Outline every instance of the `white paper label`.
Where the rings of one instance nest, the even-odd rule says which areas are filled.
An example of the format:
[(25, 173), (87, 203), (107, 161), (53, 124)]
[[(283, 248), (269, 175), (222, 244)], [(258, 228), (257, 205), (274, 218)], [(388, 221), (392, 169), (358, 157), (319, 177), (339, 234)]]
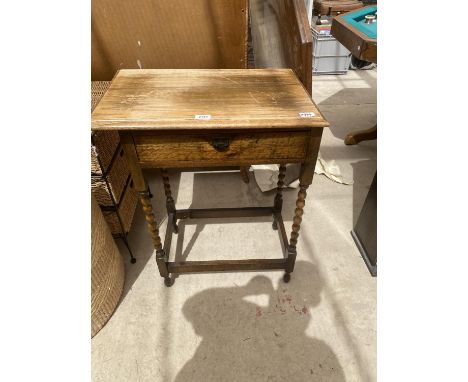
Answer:
[(315, 113), (311, 112), (300, 112), (299, 115), (301, 118), (311, 118), (315, 116)]
[(209, 120), (211, 119), (211, 115), (207, 115), (208, 114), (204, 115), (195, 115), (195, 119), (198, 120)]

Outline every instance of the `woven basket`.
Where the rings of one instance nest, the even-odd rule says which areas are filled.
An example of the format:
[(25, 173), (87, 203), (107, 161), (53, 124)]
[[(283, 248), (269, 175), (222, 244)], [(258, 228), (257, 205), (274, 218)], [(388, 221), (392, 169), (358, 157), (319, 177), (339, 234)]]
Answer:
[[(91, 184), (93, 193), (98, 203), (102, 206), (111, 206), (113, 203), (110, 193), (111, 192), (114, 199), (117, 204), (119, 203), (126, 185), (130, 176), (130, 171), (123, 149), (120, 148), (110, 168), (105, 180), (102, 175), (91, 175)], [(109, 188), (106, 183), (106, 179), (109, 186)]]
[(92, 81), (91, 84), (91, 89), (92, 101), (91, 110), (93, 111), (111, 84), (111, 81)]
[(102, 174), (107, 171), (112, 161), (115, 152), (118, 148), (120, 140), (118, 132), (114, 131), (104, 131), (100, 132), (92, 132), (92, 141), (94, 145), (92, 143), (91, 158), (91, 169), (92, 173), (98, 174)]
[[(92, 133), (92, 141), (93, 143), (91, 153), (91, 171), (96, 174), (101, 174), (106, 171), (111, 162), (113, 156), (118, 147), (120, 140), (118, 132), (114, 131), (106, 131), (102, 132), (96, 132)], [(91, 84), (92, 112), (109, 87), (112, 81), (92, 81)], [(102, 165), (100, 165), (97, 157), (98, 155)]]
[[(118, 133), (114, 131), (92, 132), (91, 159), (91, 178), (92, 192), (98, 203), (102, 208), (105, 219), (108, 223), (113, 235), (120, 235), (128, 233), (131, 227), (132, 222), (137, 203), (138, 196), (131, 180), (130, 171), (123, 150), (120, 146), (120, 138)], [(92, 105), (93, 111), (111, 84), (111, 81), (92, 81), (91, 85)], [(123, 229), (118, 218), (122, 221)]]
[(91, 243), (91, 338), (104, 326), (111, 316), (115, 309), (120, 299), (122, 293), (124, 282), (124, 263), (106, 223), (100, 208), (92, 195)]
[[(103, 211), (104, 217), (108, 224), (113, 235), (119, 235), (128, 233), (130, 230), (137, 204), (138, 200), (138, 194), (135, 188), (132, 179), (128, 185), (123, 195), (122, 200), (118, 207), (117, 211)], [(122, 224), (125, 232), (122, 231), (119, 221), (119, 215), (122, 222)]]

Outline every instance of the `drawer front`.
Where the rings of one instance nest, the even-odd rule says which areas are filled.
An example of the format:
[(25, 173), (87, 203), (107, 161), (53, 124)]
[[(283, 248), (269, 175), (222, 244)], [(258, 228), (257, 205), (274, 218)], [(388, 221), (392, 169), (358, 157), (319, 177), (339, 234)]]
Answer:
[[(105, 180), (104, 175), (91, 175), (91, 181), (92, 191), (99, 205), (104, 206), (112, 206), (113, 202), (112, 198), (116, 201), (117, 205), (121, 201), (122, 194), (130, 176), (130, 171), (127, 160), (124, 154), (124, 150), (120, 147), (111, 166), (108, 169), (108, 173)], [(111, 197), (110, 193), (113, 193)]]
[(135, 188), (132, 179), (129, 183), (122, 197), (121, 203), (118, 207), (118, 210), (112, 209), (107, 210), (103, 210), (103, 215), (109, 226), (112, 234), (115, 235), (123, 234), (122, 229), (120, 222), (121, 221), (126, 234), (130, 231), (133, 220), (134, 214), (137, 206), (138, 198), (138, 194)]
[(134, 135), (134, 141), (141, 166), (148, 168), (152, 167), (217, 166), (241, 165), (276, 163), (290, 163), (301, 162), (305, 159), (310, 138), (310, 131), (297, 131), (295, 132), (253, 133), (232, 133), (208, 135), (209, 134), (177, 135), (154, 133), (150, 135)]

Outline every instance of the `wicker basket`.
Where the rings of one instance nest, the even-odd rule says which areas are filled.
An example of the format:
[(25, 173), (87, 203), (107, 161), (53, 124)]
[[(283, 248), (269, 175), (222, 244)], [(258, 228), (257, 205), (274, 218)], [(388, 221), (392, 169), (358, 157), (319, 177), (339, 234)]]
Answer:
[[(118, 147), (120, 140), (118, 132), (114, 131), (106, 131), (102, 132), (96, 132), (92, 133), (92, 141), (93, 143), (91, 153), (91, 172), (97, 174), (101, 174), (107, 170), (112, 160), (114, 154)], [(91, 81), (92, 112), (111, 84), (111, 81)], [(97, 157), (99, 154), (99, 161)], [(100, 159), (101, 165), (99, 162)]]
[[(128, 233), (130, 230), (137, 204), (138, 200), (138, 194), (135, 188), (132, 180), (131, 179), (123, 195), (121, 203), (118, 206), (116, 211), (114, 210), (103, 211), (104, 217), (108, 224), (113, 235), (120, 235)], [(119, 217), (120, 217), (125, 232), (122, 231), (119, 221)]]
[[(102, 206), (112, 206), (113, 204), (112, 197), (114, 198), (115, 203), (119, 204), (124, 190), (130, 176), (130, 170), (125, 157), (123, 149), (121, 147), (115, 154), (116, 156), (109, 170), (109, 172), (105, 177), (101, 175), (91, 175), (91, 184), (93, 193), (98, 203)], [(113, 193), (111, 197), (110, 193)]]
[[(92, 133), (91, 160), (91, 168), (92, 192), (102, 210), (106, 221), (107, 221), (113, 235), (118, 236), (125, 235), (130, 230), (137, 203), (138, 197), (137, 193), (133, 186), (131, 179), (130, 171), (123, 150), (120, 146), (120, 138), (118, 133), (113, 131), (105, 131)], [(111, 84), (111, 81), (93, 81), (91, 84), (92, 106), (92, 111), (94, 109)]]
[(91, 89), (92, 101), (91, 110), (93, 111), (111, 84), (111, 81), (92, 81), (91, 84)]
[(100, 208), (92, 195), (91, 245), (91, 338), (104, 326), (111, 316), (115, 309), (120, 299), (122, 293), (124, 282), (124, 263), (106, 223)]
[(101, 132), (92, 132), (91, 161), (91, 169), (92, 173), (97, 174), (102, 174), (107, 171), (118, 148), (120, 142), (120, 138), (118, 132), (114, 131), (105, 131)]

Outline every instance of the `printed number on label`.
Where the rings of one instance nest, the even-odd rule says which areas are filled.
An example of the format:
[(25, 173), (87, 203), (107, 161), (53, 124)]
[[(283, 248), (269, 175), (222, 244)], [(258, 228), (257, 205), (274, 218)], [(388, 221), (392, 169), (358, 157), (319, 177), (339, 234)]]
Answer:
[(303, 112), (299, 113), (299, 115), (301, 118), (311, 118), (315, 116), (315, 113), (311, 112)]
[(211, 119), (211, 115), (195, 115), (195, 119), (198, 120), (209, 120)]

